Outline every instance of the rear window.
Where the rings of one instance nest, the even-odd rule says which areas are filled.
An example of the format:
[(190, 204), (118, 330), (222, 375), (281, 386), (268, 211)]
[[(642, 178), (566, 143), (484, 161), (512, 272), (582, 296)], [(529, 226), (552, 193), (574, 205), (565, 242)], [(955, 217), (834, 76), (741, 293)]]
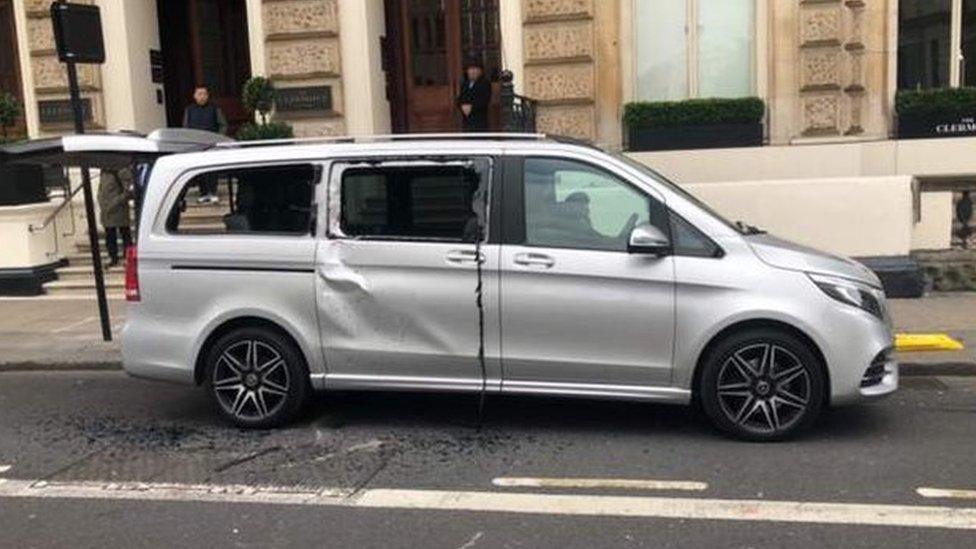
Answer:
[(479, 234), (477, 195), (482, 182), (482, 173), (471, 165), (439, 165), (435, 166), (383, 166), (346, 169), (342, 174), (341, 187), (341, 208), (340, 229), (345, 236), (399, 239), (441, 240), (475, 242)]
[(216, 171), (198, 175), (187, 183), (167, 220), (167, 229), (170, 233), (204, 235), (229, 234), (309, 234), (312, 228), (314, 187), (319, 178), (319, 168), (313, 165), (289, 165)]

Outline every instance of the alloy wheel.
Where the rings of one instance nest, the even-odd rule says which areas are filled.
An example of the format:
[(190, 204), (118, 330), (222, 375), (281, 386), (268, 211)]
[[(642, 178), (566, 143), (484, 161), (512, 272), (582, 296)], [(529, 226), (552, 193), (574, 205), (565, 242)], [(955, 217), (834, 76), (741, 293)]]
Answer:
[(257, 421), (265, 419), (273, 415), (284, 406), (288, 398), (291, 380), (288, 366), (280, 353), (273, 347), (263, 342), (251, 338), (233, 343), (225, 348), (218, 358), (214, 367), (211, 380), (214, 393), (220, 406), (229, 414), (236, 418), (249, 421)]
[(740, 428), (759, 434), (772, 434), (787, 430), (802, 419), (810, 405), (812, 390), (810, 376), (807, 368), (797, 356), (781, 346), (767, 343), (757, 343), (742, 347), (731, 353), (722, 365), (718, 377), (718, 400), (726, 417)]

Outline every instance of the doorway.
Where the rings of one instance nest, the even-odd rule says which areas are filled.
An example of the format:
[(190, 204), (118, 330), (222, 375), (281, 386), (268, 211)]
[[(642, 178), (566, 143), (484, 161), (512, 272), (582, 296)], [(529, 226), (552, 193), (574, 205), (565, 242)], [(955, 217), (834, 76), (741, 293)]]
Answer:
[[(15, 24), (13, 0), (0, 0), (0, 94), (9, 93), (21, 104), (23, 114), (23, 96), (21, 84), (20, 68), (16, 29)], [(26, 132), (24, 117), (20, 115), (12, 128), (7, 129), (7, 139), (25, 136)], [(0, 135), (1, 141), (4, 135)]]
[(385, 7), (387, 33), (383, 43), (384, 65), (387, 76), (387, 95), (391, 105), (391, 120), (394, 132), (454, 132), (460, 129), (460, 117), (454, 103), (463, 75), (463, 64), (470, 59), (480, 61), (485, 68), (485, 74), (493, 82), (493, 96), (489, 119), (491, 128), (499, 128), (499, 80), (501, 69), (501, 44), (498, 0), (386, 0)]
[(200, 82), (209, 88), (212, 100), (225, 112), (231, 135), (235, 134), (238, 127), (250, 118), (241, 101), (241, 91), (245, 82), (250, 78), (250, 54), (245, 0), (156, 0), (164, 64), (163, 74), (166, 102), (167, 125), (171, 127), (181, 127), (184, 109), (191, 100), (194, 89)]

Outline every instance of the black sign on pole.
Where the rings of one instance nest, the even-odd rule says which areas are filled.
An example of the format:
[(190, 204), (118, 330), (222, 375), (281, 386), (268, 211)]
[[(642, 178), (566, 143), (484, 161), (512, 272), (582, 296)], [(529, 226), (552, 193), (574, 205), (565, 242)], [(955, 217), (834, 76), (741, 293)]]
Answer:
[[(76, 64), (102, 64), (105, 60), (105, 56), (99, 7), (92, 5), (71, 4), (61, 0), (51, 5), (51, 13), (55, 40), (59, 59), (67, 65), (69, 88), (76, 134), (84, 134), (84, 108), (80, 94)], [(83, 163), (81, 167), (82, 182), (90, 246), (94, 272), (103, 339), (108, 342), (112, 340), (111, 327), (107, 302), (98, 233), (95, 217), (94, 203), (89, 166)]]

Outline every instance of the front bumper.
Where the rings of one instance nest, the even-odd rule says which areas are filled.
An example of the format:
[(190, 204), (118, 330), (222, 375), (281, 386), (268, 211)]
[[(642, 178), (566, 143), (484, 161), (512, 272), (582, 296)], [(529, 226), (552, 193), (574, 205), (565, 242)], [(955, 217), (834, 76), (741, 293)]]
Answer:
[(898, 389), (899, 381), (899, 363), (891, 355), (891, 351), (889, 350), (881, 354), (879, 359), (868, 368), (863, 377), (859, 391), (862, 396), (868, 398), (882, 397), (890, 394)]

